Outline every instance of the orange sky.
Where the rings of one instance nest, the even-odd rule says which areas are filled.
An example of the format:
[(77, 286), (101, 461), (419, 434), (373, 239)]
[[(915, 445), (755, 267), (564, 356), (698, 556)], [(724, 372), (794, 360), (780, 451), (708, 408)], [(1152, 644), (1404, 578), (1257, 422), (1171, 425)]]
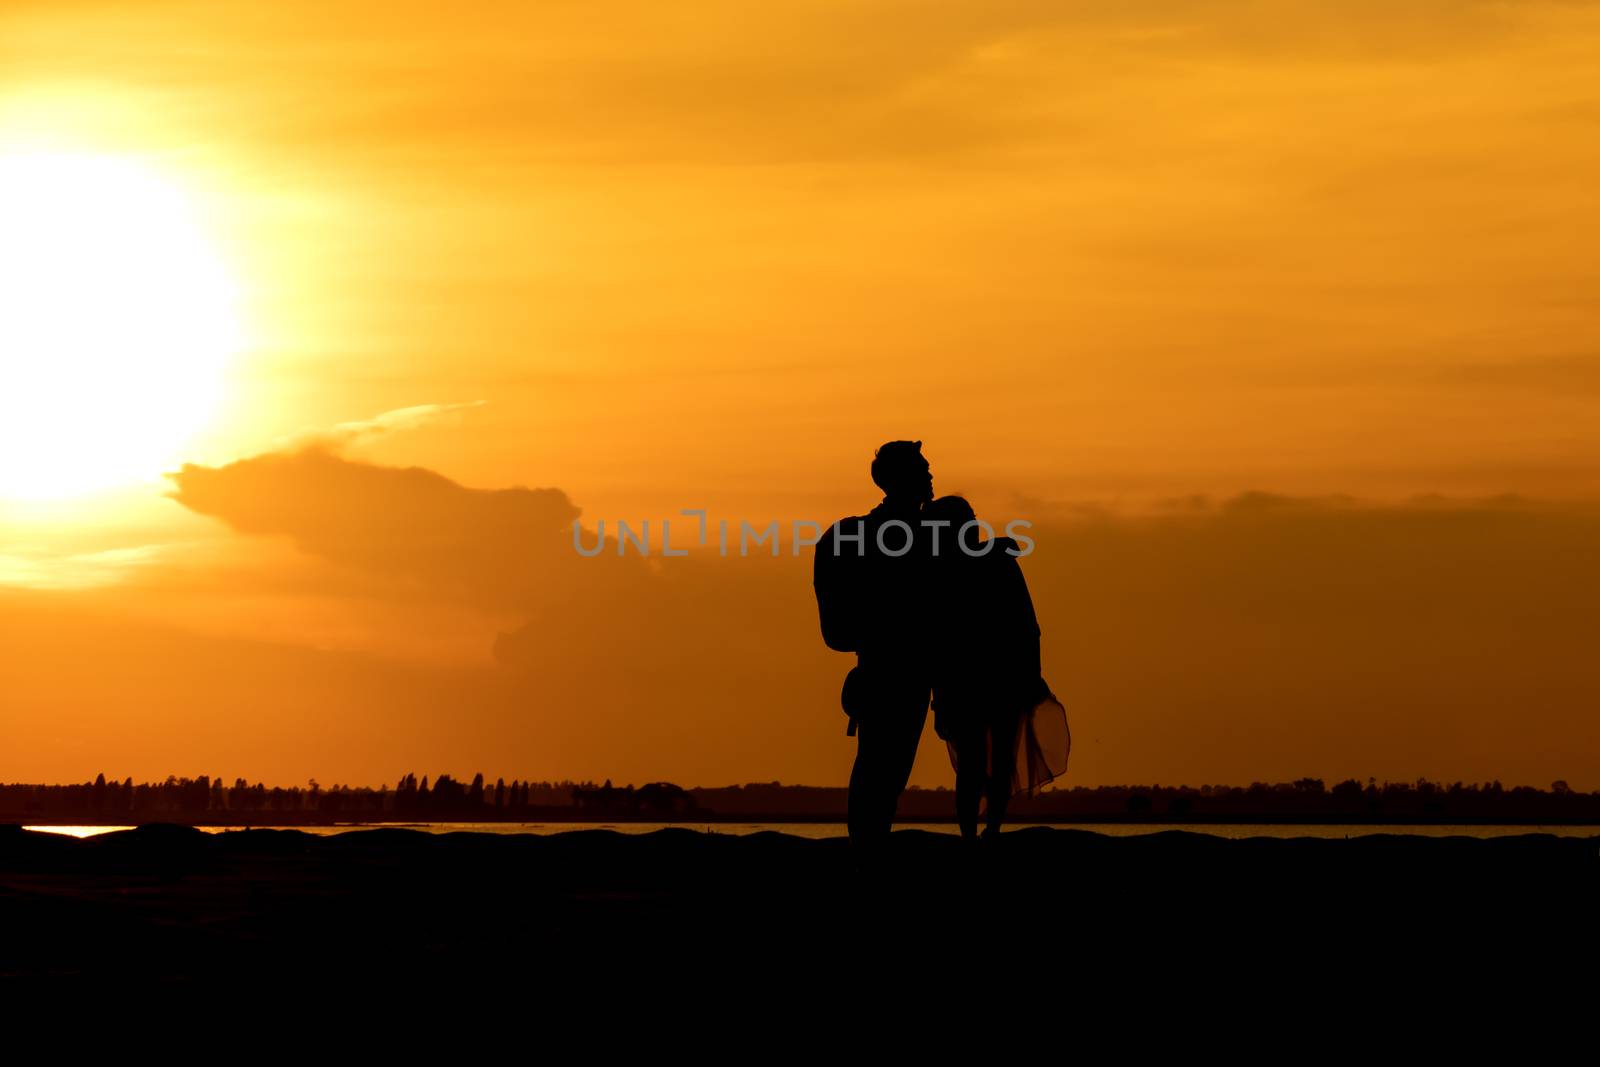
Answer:
[[(1344, 774), (1600, 784), (1592, 711), (1600, 686), (1579, 639), (1600, 573), (1588, 557), (1600, 468), (1599, 237), (1600, 9), (1577, 3), (984, 3), (954, 12), (911, 3), (472, 4), (53, 2), (0, 7), (0, 147), (33, 139), (147, 160), (181, 179), (240, 288), (245, 339), (214, 417), (179, 458), (211, 467), (318, 443), (330, 463), (235, 467), (175, 502), (147, 483), (98, 501), (0, 502), (0, 780), (193, 773), (379, 782), (406, 773), (842, 782), (851, 755), (834, 702), (845, 662), (820, 647), (803, 567), (745, 561), (594, 574), (527, 533), (558, 521), (535, 497), (478, 498), (457, 488), (558, 487), (590, 523), (706, 506), (726, 518), (833, 518), (873, 502), (865, 461), (882, 439), (923, 437), (940, 491), (966, 491), (985, 515), (1030, 514), (1049, 530), (1028, 570), (1046, 627), (1046, 663), (1079, 728), (1076, 781), (1241, 781)], [(1241, 513), (1219, 503), (1254, 490), (1316, 501)], [(561, 663), (528, 662), (529, 634), (571, 642)], [(425, 548), (396, 530), (395, 515), (447, 531)], [(942, 751), (927, 745), (917, 780), (948, 781)], [(449, 480), (422, 488), (383, 471), (413, 465)]]

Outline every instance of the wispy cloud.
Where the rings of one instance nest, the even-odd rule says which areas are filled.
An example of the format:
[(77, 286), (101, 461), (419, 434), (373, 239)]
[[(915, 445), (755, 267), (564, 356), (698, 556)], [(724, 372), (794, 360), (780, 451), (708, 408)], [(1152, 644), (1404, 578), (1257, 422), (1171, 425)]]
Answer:
[(151, 544), (84, 553), (61, 555), (46, 549), (13, 551), (0, 554), (0, 586), (53, 590), (86, 589), (114, 584), (155, 563), (170, 546)]
[(449, 404), (422, 404), (387, 411), (369, 419), (338, 423), (330, 429), (306, 431), (292, 436), (279, 444), (276, 450), (288, 452), (311, 448), (335, 453), (364, 444), (384, 436), (459, 417), (459, 413), (485, 405), (486, 401), (476, 400)]

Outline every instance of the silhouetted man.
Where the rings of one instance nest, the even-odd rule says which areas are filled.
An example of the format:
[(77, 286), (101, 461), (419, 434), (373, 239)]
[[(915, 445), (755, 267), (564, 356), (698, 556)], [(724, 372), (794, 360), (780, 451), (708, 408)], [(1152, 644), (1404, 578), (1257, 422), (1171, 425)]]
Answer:
[(908, 781), (928, 709), (930, 690), (926, 600), (927, 542), (919, 520), (922, 505), (933, 498), (930, 466), (921, 453), (921, 441), (892, 441), (877, 449), (870, 473), (885, 497), (868, 515), (842, 519), (824, 534), (815, 547), (814, 580), (824, 641), (831, 649), (856, 653), (859, 661), (846, 678), (842, 700), (850, 721), (849, 733), (858, 735), (858, 751), (850, 779), (848, 824), (852, 843), (868, 846), (882, 842), (890, 831), (900, 795)]

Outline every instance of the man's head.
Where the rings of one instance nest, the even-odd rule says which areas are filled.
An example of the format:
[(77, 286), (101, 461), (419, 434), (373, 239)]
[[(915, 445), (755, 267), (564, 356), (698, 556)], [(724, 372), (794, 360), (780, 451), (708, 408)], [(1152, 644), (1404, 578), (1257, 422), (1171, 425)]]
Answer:
[(878, 448), (871, 465), (871, 475), (874, 482), (890, 498), (923, 503), (934, 498), (930, 466), (921, 453), (921, 441), (914, 441), (891, 441)]

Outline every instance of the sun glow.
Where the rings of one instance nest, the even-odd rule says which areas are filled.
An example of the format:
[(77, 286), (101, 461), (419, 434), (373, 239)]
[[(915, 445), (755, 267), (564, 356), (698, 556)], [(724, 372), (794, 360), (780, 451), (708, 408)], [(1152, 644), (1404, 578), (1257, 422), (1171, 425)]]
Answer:
[(214, 416), (222, 397), (224, 371), (241, 342), (234, 283), (179, 186), (131, 158), (57, 152), (7, 152), (0, 148), (0, 500), (52, 500), (152, 480), (182, 457), (183, 446)]

